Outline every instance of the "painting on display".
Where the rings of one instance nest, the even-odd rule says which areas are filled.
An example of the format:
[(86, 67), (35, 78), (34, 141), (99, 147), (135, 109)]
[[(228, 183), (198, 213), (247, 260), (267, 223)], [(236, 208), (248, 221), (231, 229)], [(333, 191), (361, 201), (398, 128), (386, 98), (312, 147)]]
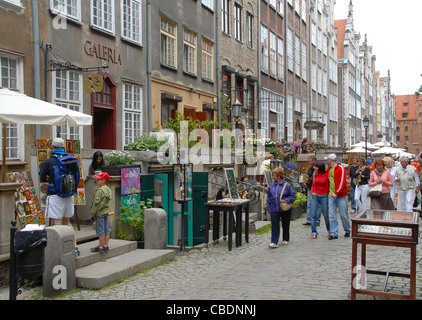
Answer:
[(131, 208), (135, 206), (140, 203), (141, 199), (140, 167), (135, 167), (133, 168), (121, 168), (121, 203), (123, 207)]
[(21, 187), (15, 192), (15, 207), (18, 221), (22, 229), (28, 224), (32, 224), (45, 225), (45, 219), (40, 207), (39, 200), (33, 181), (32, 176), (30, 171), (25, 171), (23, 172), (16, 172), (8, 173), (7, 177), (9, 182), (14, 183), (22, 183)]
[[(82, 172), (82, 159), (80, 155), (80, 140), (65, 140), (65, 151), (70, 155), (75, 156), (78, 160), (79, 164), (79, 168), (80, 178), (77, 188), (77, 192), (74, 196), (74, 205), (86, 205), (86, 200), (84, 182)], [(39, 173), (43, 163), (46, 160), (50, 157), (53, 150), (52, 139), (47, 140), (45, 139), (37, 139), (37, 150), (38, 172)], [(40, 183), (40, 201), (41, 207), (46, 207), (47, 191), (48, 183)]]
[(264, 173), (265, 178), (267, 186), (268, 188), (274, 181), (271, 170), (265, 170)]
[(234, 199), (238, 199), (239, 197), (238, 191), (237, 189), (237, 185), (233, 168), (225, 168), (225, 173), (227, 184), (229, 190), (230, 198)]

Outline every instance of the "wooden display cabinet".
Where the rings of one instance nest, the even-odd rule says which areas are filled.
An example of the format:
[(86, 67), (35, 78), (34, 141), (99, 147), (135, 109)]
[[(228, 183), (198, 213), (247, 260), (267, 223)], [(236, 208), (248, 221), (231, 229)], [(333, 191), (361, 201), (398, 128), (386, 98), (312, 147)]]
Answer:
[[(357, 293), (401, 299), (409, 299), (414, 300), (416, 292), (416, 247), (418, 243), (419, 227), (419, 213), (381, 210), (367, 210), (352, 220), (352, 270), (351, 299), (355, 301)], [(357, 264), (358, 243), (361, 244), (361, 266), (366, 269), (366, 245), (376, 245), (394, 247), (405, 247), (410, 249), (410, 273), (403, 273), (371, 270), (365, 270), (367, 274), (385, 275), (384, 292), (367, 289), (364, 282), (365, 277), (357, 277), (360, 270)], [(386, 292), (387, 283), (390, 276), (410, 278), (410, 295)]]

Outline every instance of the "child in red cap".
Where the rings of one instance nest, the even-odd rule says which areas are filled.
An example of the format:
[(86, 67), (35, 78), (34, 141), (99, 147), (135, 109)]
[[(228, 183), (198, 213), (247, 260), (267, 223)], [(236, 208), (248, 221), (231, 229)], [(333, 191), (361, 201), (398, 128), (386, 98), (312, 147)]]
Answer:
[(90, 215), (96, 219), (96, 232), (99, 239), (99, 246), (90, 249), (93, 252), (105, 252), (109, 250), (108, 243), (109, 243), (110, 235), (108, 220), (109, 212), (109, 203), (112, 197), (111, 189), (106, 185), (110, 178), (109, 174), (105, 172), (102, 172), (97, 175), (92, 176), (96, 179), (95, 182), (99, 188), (95, 192), (94, 198), (91, 207)]

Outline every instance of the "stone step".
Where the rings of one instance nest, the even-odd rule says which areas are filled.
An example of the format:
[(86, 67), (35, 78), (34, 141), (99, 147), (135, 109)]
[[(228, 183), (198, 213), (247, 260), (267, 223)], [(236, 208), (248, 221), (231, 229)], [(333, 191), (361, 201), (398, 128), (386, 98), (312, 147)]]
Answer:
[(95, 252), (91, 252), (91, 248), (97, 247), (99, 243), (98, 240), (88, 242), (77, 245), (81, 252), (81, 255), (75, 258), (75, 265), (76, 269), (80, 268), (111, 258), (115, 257), (119, 255), (124, 254), (137, 249), (137, 241), (128, 241), (117, 239), (110, 239), (109, 244), (109, 251), (103, 253)]
[(80, 268), (76, 270), (76, 279), (77, 287), (80, 287), (88, 289), (98, 289), (108, 285), (121, 279), (135, 274), (139, 271), (151, 268), (159, 264), (165, 260), (172, 260), (176, 256), (177, 250), (161, 249), (139, 249), (99, 262)]

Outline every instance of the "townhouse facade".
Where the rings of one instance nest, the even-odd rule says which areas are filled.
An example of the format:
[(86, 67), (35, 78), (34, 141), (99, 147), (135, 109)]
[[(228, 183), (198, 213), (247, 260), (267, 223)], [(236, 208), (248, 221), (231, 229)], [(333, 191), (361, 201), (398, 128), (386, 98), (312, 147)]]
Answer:
[(422, 144), (420, 140), (422, 133), (422, 98), (420, 94), (411, 94), (407, 95), (397, 95), (395, 98), (396, 126), (396, 137), (397, 147), (405, 149), (408, 153), (414, 154), (419, 157), (422, 152)]

